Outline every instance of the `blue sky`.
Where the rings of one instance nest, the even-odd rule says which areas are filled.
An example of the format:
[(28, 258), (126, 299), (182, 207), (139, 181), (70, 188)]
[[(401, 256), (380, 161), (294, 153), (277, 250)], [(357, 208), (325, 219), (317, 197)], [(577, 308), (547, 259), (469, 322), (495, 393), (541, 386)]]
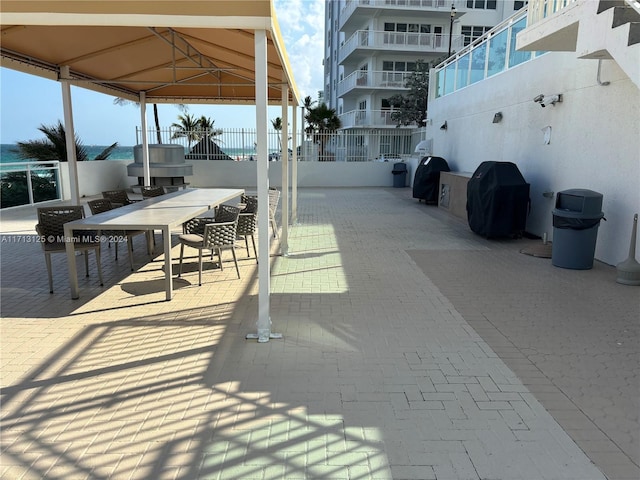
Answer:
[[(61, 87), (59, 83), (0, 67), (0, 143), (12, 143), (43, 138), (37, 129), (41, 124), (52, 125), (63, 119)], [(287, 51), (301, 97), (310, 96), (315, 100), (318, 91), (323, 89), (323, 75), (322, 59), (324, 48), (324, 0), (275, 0), (274, 4)], [(107, 145), (116, 142), (124, 146), (134, 145), (136, 141), (135, 131), (140, 122), (139, 108), (134, 105), (122, 106), (114, 105), (112, 97), (72, 86), (72, 97), (75, 129), (84, 145)], [(215, 120), (215, 126), (221, 128), (255, 128), (253, 106), (192, 105), (187, 112), (198, 117), (204, 115)], [(159, 105), (160, 124), (167, 127), (176, 120), (180, 112), (177, 107), (170, 105)], [(269, 119), (281, 116), (281, 108), (270, 106)], [(148, 122), (152, 122), (150, 105), (148, 109)]]

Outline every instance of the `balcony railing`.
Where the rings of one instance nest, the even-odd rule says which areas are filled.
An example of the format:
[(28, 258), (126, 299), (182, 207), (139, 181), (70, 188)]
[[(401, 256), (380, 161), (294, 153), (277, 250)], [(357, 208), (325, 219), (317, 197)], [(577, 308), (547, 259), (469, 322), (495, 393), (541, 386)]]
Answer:
[(33, 204), (53, 200), (61, 199), (60, 182), (60, 167), (58, 161), (48, 161), (46, 162), (25, 162), (3, 163), (0, 171), (1, 203), (2, 208)]
[(339, 115), (341, 122), (343, 128), (356, 127), (396, 127), (397, 123), (391, 119), (392, 110), (353, 110)]
[(430, 10), (450, 10), (452, 3), (459, 11), (464, 5), (458, 0), (449, 1), (445, 0), (347, 0), (346, 4), (341, 11), (340, 15), (341, 21), (341, 27), (346, 23), (358, 8), (367, 9), (368, 15), (374, 9), (387, 9), (404, 12), (418, 11), (423, 12)]
[(413, 72), (374, 71), (356, 71), (344, 78), (338, 85), (338, 95), (341, 96), (354, 89), (369, 88), (392, 89), (405, 89), (405, 83), (407, 78), (411, 76)]
[[(395, 32), (358, 30), (350, 38), (345, 41), (340, 50), (339, 60), (341, 63), (349, 56), (358, 49), (373, 50), (394, 50), (419, 53), (425, 53), (425, 51), (440, 52), (447, 52), (449, 47), (449, 36), (444, 34), (424, 33)], [(452, 35), (452, 50), (458, 50), (464, 46), (464, 35)]]
[(550, 16), (563, 9), (572, 3), (573, 3), (577, 0), (530, 0), (528, 7), (528, 25), (530, 26), (539, 21)]
[(545, 52), (520, 51), (516, 50), (516, 35), (527, 27), (527, 12), (525, 8), (517, 12), (512, 16), (454, 55), (435, 67), (435, 89), (430, 92), (430, 96), (439, 97), (449, 94), (528, 61)]

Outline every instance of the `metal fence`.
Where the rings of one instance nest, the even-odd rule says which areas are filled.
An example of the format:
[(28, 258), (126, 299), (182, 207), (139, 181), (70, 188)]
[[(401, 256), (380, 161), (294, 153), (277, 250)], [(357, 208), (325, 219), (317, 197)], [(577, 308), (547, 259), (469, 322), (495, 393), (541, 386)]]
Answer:
[[(402, 158), (412, 155), (417, 144), (421, 139), (414, 129), (359, 129), (307, 134), (298, 133), (296, 154), (299, 161), (326, 161), (359, 162), (382, 160), (390, 154), (395, 158)], [(256, 149), (257, 135), (255, 129), (218, 129), (211, 131), (183, 131), (172, 128), (159, 130), (151, 129), (147, 131), (147, 141), (151, 144), (161, 143), (182, 145), (185, 150), (185, 156), (189, 159), (250, 161), (256, 159)], [(268, 134), (268, 158), (273, 161), (280, 160), (282, 151), (280, 131), (270, 130)], [(292, 134), (289, 134), (287, 144), (290, 158), (293, 152)], [(137, 128), (136, 135), (137, 144), (142, 142), (142, 131)]]
[(58, 160), (49, 162), (19, 162), (3, 164), (0, 172), (1, 208), (5, 208), (33, 204), (53, 200), (61, 200), (60, 166)]

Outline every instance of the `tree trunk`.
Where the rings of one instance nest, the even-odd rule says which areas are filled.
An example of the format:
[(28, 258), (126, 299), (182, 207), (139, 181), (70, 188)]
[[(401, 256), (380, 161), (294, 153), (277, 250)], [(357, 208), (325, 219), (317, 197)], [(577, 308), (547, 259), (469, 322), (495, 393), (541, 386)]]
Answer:
[(155, 125), (156, 127), (157, 143), (161, 145), (162, 141), (160, 127), (159, 121), (159, 117), (157, 104), (154, 103), (153, 106)]

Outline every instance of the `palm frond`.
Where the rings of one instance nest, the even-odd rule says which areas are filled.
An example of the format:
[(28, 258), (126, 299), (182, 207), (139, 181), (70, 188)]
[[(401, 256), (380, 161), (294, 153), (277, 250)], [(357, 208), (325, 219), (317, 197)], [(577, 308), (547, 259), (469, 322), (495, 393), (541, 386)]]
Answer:
[(103, 150), (101, 153), (96, 156), (94, 160), (106, 160), (110, 155), (114, 149), (118, 146), (118, 145), (117, 141), (111, 145)]

